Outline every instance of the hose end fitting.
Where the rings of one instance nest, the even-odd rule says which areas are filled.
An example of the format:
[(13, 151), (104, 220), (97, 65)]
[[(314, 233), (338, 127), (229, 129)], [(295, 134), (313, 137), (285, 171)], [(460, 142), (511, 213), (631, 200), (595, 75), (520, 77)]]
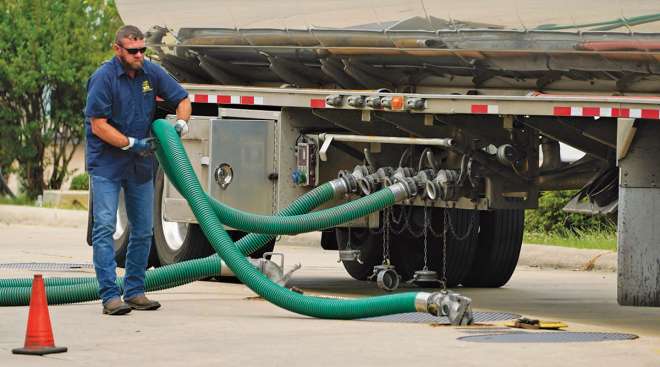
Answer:
[(442, 194), (441, 193), (442, 189), (440, 185), (436, 182), (433, 181), (429, 181), (425, 183), (424, 196), (429, 200), (434, 201), (438, 199)]
[(359, 188), (358, 181), (364, 177), (370, 174), (368, 167), (359, 165), (354, 168), (353, 172), (348, 171), (344, 170), (339, 171), (339, 179), (343, 180), (347, 188), (349, 193), (357, 193)]
[[(474, 322), (471, 304), (471, 299), (454, 292), (443, 290), (443, 291), (432, 293), (418, 293), (415, 302), (416, 309), (421, 312), (427, 312), (435, 316), (446, 316), (452, 325), (470, 325)], [(427, 306), (424, 309), (424, 300)]]
[(345, 195), (348, 191), (348, 187), (344, 179), (339, 178), (331, 181), (329, 181), (330, 187), (331, 186), (334, 193), (334, 197), (341, 197)]
[(339, 172), (339, 177), (338, 179), (342, 181), (344, 186), (345, 188), (346, 186), (346, 193), (352, 193), (357, 192), (358, 186), (357, 180), (356, 179), (349, 171), (343, 170)]
[(458, 184), (459, 178), (459, 173), (455, 170), (447, 170), (443, 169), (438, 171), (436, 177), (434, 178), (425, 185), (425, 195), (431, 200), (453, 201), (458, 199), (460, 192), (460, 188)]
[(416, 294), (415, 301), (415, 308), (417, 312), (429, 312), (428, 309), (429, 300), (433, 294), (432, 293), (424, 292), (419, 292)]
[(408, 184), (404, 182), (397, 182), (387, 187), (391, 190), (395, 197), (395, 202), (399, 202), (408, 199), (413, 198), (416, 194), (414, 183), (413, 185)]
[(377, 177), (374, 177), (374, 175), (370, 175), (363, 177), (358, 180), (358, 184), (361, 192), (364, 195), (368, 195), (376, 191), (376, 190), (378, 186), (378, 182)]
[(387, 179), (391, 176), (394, 171), (391, 167), (381, 167), (373, 173), (361, 178), (358, 182), (360, 189), (364, 195), (368, 195), (376, 191), (381, 188)]
[(435, 176), (435, 172), (431, 169), (426, 169), (418, 172), (416, 176), (413, 178), (417, 186), (417, 192), (427, 197), (426, 188), (427, 184), (432, 181)]

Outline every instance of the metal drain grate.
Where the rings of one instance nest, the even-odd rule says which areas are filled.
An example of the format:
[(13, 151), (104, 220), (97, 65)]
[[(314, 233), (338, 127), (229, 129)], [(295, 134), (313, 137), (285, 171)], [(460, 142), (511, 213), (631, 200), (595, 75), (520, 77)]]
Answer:
[(458, 340), (482, 343), (558, 343), (581, 342), (593, 342), (636, 339), (639, 337), (633, 334), (594, 332), (571, 332), (553, 331), (551, 332), (517, 332), (497, 334), (479, 335), (459, 337)]
[(82, 269), (94, 269), (93, 263), (39, 263), (33, 262), (31, 263), (0, 263), (0, 269), (15, 270), (45, 271), (70, 271)]
[[(447, 317), (438, 317), (427, 313), (415, 312), (410, 313), (406, 313), (359, 319), (365, 321), (388, 322), (422, 323), (429, 323), (450, 324), (450, 323)], [(520, 315), (510, 313), (496, 312), (473, 312), (474, 322), (481, 323), (486, 322), (510, 320), (520, 318)]]

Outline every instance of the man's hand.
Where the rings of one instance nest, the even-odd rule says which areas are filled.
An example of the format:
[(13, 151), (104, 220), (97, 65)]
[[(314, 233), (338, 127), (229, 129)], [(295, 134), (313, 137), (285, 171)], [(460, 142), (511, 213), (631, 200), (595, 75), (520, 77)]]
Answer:
[(179, 136), (182, 137), (188, 134), (189, 130), (188, 123), (184, 120), (181, 119), (177, 120), (174, 126), (175, 129)]
[(156, 143), (155, 138), (152, 137), (140, 139), (136, 139), (132, 137), (128, 137), (129, 143), (126, 147), (122, 148), (124, 150), (129, 150), (144, 156), (151, 154), (156, 148)]

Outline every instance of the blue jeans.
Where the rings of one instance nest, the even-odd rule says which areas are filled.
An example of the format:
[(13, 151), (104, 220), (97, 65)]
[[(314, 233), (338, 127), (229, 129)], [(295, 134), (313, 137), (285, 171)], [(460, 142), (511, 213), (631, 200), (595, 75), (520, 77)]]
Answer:
[(123, 298), (130, 298), (144, 293), (145, 289), (144, 282), (146, 267), (152, 242), (153, 224), (153, 184), (151, 180), (142, 183), (138, 183), (131, 179), (113, 180), (99, 176), (92, 175), (93, 215), (94, 221), (92, 233), (93, 255), (93, 261), (99, 286), (100, 297), (104, 303), (121, 295), (121, 291), (116, 282), (116, 265), (113, 235), (115, 231), (120, 188), (123, 188), (127, 214), (130, 225), (130, 232), (126, 256)]

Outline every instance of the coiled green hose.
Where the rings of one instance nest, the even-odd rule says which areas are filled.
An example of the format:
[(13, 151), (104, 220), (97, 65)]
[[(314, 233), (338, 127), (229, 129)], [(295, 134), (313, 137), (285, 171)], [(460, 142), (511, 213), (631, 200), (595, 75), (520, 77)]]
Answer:
[[(415, 302), (418, 293), (406, 293), (352, 300), (340, 300), (306, 296), (293, 292), (274, 283), (253, 267), (235, 247), (214, 211), (193, 170), (180, 140), (173, 127), (166, 120), (156, 120), (152, 126), (152, 131), (160, 142), (157, 152), (159, 161), (168, 161), (164, 167), (169, 178), (181, 190), (180, 192), (187, 200), (210, 243), (241, 282), (272, 303), (288, 310), (313, 317), (347, 319), (416, 311)], [(383, 194), (378, 196), (383, 208), (394, 203), (395, 197), (393, 192), (387, 193), (385, 188)]]
[(210, 197), (209, 205), (222, 223), (236, 229), (253, 233), (276, 234), (291, 234), (304, 233), (334, 227), (338, 225), (364, 216), (390, 206), (394, 204), (394, 196), (389, 189), (384, 189), (367, 197), (360, 198), (334, 207), (301, 215), (280, 217), (260, 215), (249, 213), (232, 208)]
[[(145, 287), (147, 292), (170, 288), (220, 274), (221, 264), (219, 256), (215, 254), (206, 258), (186, 261), (149, 270), (145, 273)], [(98, 300), (98, 283), (95, 277), (74, 277), (70, 278), (44, 278), (47, 291), (48, 303), (52, 305), (56, 304), (73, 303)], [(305, 213), (331, 200), (335, 194), (331, 184), (325, 183), (298, 198), (280, 212), (277, 216), (296, 215)], [(28, 305), (31, 292), (32, 278), (15, 278), (13, 279), (0, 279), (0, 306), (17, 306)], [(259, 234), (248, 234), (236, 242), (236, 247), (243, 255), (253, 253), (275, 237)], [(123, 280), (119, 277), (117, 281), (118, 287), (123, 288)]]
[[(293, 292), (274, 283), (252, 266), (229, 237), (216, 211), (237, 221), (251, 222), (256, 230), (265, 231), (269, 228), (286, 233), (293, 233), (304, 230), (308, 217), (300, 217), (293, 221), (275, 221), (263, 216), (255, 216), (245, 213), (239, 213), (225, 206), (213, 204), (199, 184), (177, 134), (166, 120), (156, 120), (151, 128), (160, 142), (157, 153), (162, 168), (190, 205), (203, 231), (216, 251), (240, 280), (254, 291), (271, 302), (288, 310), (314, 317), (347, 319), (416, 311), (415, 301), (418, 293), (405, 293), (354, 300), (340, 300), (306, 296)], [(147, 272), (145, 282), (148, 290), (156, 290), (178, 285), (212, 274), (219, 274), (221, 258), (215, 255), (206, 258), (179, 263)], [(48, 299), (50, 304), (79, 302), (98, 299), (98, 285), (95, 279), (74, 278), (48, 281)], [(26, 305), (29, 301), (29, 289), (22, 280), (19, 285), (5, 286), (4, 280), (0, 289), (0, 302), (4, 305)], [(343, 207), (361, 213), (365, 206), (372, 212), (391, 205), (395, 202), (395, 195), (391, 190), (386, 189), (364, 198), (359, 207)], [(314, 202), (304, 194), (296, 207), (283, 211), (280, 215), (292, 215), (309, 210), (324, 200)], [(245, 245), (245, 250), (259, 248), (272, 236), (251, 234), (237, 243)], [(331, 196), (332, 187), (319, 186), (327, 201)], [(327, 211), (348, 220), (357, 214), (345, 214)], [(316, 220), (330, 220), (317, 215)]]

